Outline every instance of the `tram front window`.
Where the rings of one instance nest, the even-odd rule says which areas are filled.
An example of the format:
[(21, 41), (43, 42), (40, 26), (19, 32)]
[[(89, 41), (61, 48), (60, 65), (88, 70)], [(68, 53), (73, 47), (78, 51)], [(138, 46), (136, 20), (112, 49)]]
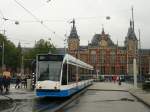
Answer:
[(60, 75), (62, 62), (58, 61), (40, 61), (39, 64), (39, 69), (38, 67), (39, 71), (38, 81), (50, 80), (53, 81), (59, 81), (60, 79)]

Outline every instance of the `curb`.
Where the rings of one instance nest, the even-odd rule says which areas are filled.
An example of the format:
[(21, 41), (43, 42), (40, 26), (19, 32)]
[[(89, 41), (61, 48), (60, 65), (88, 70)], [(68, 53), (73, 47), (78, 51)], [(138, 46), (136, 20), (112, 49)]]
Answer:
[(129, 93), (141, 102), (150, 108), (150, 104), (142, 99), (142, 98), (139, 97), (130, 91), (128, 91)]
[(113, 90), (109, 89), (86, 89), (89, 90), (102, 91), (117, 91), (128, 92), (128, 90), (117, 90), (111, 89)]
[(110, 90), (104, 89), (86, 89), (89, 90), (102, 91), (117, 91), (128, 92), (129, 93), (136, 98), (136, 99), (144, 104), (150, 108), (150, 104), (149, 103), (145, 101), (137, 95), (132, 92), (130, 91), (132, 90), (114, 90), (108, 89)]

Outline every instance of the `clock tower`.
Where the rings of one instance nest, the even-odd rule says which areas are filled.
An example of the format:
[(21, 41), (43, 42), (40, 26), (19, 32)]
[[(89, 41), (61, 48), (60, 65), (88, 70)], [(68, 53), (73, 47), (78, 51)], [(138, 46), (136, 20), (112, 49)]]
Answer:
[(80, 43), (79, 44), (80, 40), (79, 37), (77, 33), (77, 31), (75, 25), (75, 20), (73, 19), (74, 20), (70, 22), (73, 24), (71, 30), (70, 34), (68, 38), (68, 52), (73, 55), (79, 51), (79, 47)]

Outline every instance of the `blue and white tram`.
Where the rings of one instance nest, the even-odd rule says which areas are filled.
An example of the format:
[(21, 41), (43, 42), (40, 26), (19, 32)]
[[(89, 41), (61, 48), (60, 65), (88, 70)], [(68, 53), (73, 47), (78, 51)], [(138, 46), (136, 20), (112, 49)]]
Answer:
[(37, 63), (36, 68), (36, 91), (36, 95), (40, 97), (66, 97), (71, 95), (92, 84), (93, 79), (92, 78), (92, 72), (93, 68), (91, 65), (87, 64), (84, 62), (79, 60), (72, 56), (68, 54), (63, 55), (49, 54), (39, 54), (41, 55), (37, 55), (37, 60), (36, 58)]

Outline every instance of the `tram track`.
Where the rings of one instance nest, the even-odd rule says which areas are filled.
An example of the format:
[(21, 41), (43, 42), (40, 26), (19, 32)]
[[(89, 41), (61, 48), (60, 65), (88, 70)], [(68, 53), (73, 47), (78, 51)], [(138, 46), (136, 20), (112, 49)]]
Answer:
[(53, 98), (37, 98), (30, 100), (15, 100), (12, 98), (6, 95), (2, 95), (8, 99), (6, 100), (5, 98), (5, 104), (6, 106), (8, 102), (10, 106), (10, 107), (6, 109), (6, 108), (1, 112), (24, 112), (24, 109), (30, 108), (31, 107), (30, 103), (31, 103), (33, 108), (28, 110), (30, 112), (30, 111), (39, 112), (60, 112), (61, 108), (62, 109), (69, 104), (75, 100), (79, 97), (88, 90), (86, 89), (88, 88), (85, 88), (83, 89), (77, 93), (67, 98), (61, 98), (57, 99)]
[[(110, 93), (114, 93), (116, 91), (109, 91), (93, 90), (95, 91), (93, 92), (89, 92), (89, 91), (94, 91), (87, 87), (87, 88), (85, 88), (80, 91), (72, 96), (71, 96), (67, 98), (38, 98), (27, 100), (14, 100), (10, 97), (6, 95), (3, 95), (5, 98), (6, 96), (9, 101), (8, 103), (6, 100), (6, 103), (11, 104), (10, 108), (3, 111), (2, 112), (34, 112), (62, 112), (65, 110), (63, 109), (75, 108), (74, 106), (78, 105), (78, 103), (82, 103), (77, 101), (79, 100), (78, 99), (83, 96), (84, 97), (90, 96), (93, 95), (97, 95), (97, 96), (101, 94), (102, 99), (98, 100), (99, 99), (95, 99), (91, 104), (96, 103), (108, 103), (106, 102), (113, 103), (114, 101), (114, 104), (118, 102), (124, 102), (134, 103), (139, 102), (143, 103), (129, 92), (125, 91), (117, 91), (116, 92), (120, 93), (120, 92), (124, 93), (122, 95), (128, 94), (129, 93), (133, 98), (127, 96), (123, 96), (119, 97), (117, 95), (115, 99), (103, 99), (103, 92)], [(82, 102), (83, 104), (88, 104), (88, 101), (84, 101), (84, 103)], [(98, 93), (95, 93), (96, 92)], [(102, 93), (99, 93), (100, 92)], [(71, 107), (72, 106), (74, 107)]]
[(63, 102), (59, 105), (51, 109), (49, 109), (49, 105), (48, 105), (45, 107), (39, 109), (35, 112), (48, 112), (46, 111), (51, 112), (60, 112), (61, 110), (62, 109), (69, 104), (79, 97), (88, 90), (86, 89), (88, 88), (84, 88), (84, 89), (70, 97), (65, 101)]
[(2, 95), (2, 96), (7, 98), (7, 100), (13, 101), (13, 98), (10, 97), (6, 95)]

